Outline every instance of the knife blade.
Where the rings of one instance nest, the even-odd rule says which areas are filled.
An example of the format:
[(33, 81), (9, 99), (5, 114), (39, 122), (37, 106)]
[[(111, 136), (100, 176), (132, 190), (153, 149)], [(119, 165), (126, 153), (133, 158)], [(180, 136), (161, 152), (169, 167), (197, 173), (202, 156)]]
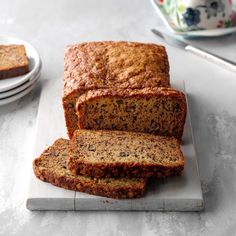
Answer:
[(189, 44), (180, 38), (176, 38), (175, 36), (168, 34), (162, 31), (160, 31), (156, 29), (151, 29), (152, 32), (156, 35), (160, 37), (166, 41), (169, 45), (173, 45), (182, 48), (186, 49), (185, 50), (190, 52), (205, 59), (218, 65), (223, 67), (224, 68), (232, 71), (236, 73), (236, 63), (223, 57), (217, 55), (203, 49)]

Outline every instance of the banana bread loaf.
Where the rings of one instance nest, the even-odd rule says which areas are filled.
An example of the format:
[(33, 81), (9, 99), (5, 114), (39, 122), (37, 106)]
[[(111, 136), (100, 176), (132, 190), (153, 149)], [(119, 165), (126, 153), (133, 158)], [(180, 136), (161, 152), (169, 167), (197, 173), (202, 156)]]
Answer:
[(180, 140), (182, 136), (183, 132), (186, 114), (186, 101), (185, 96), (182, 92), (169, 88), (146, 88), (133, 90), (128, 89), (124, 90), (117, 90), (107, 89), (91, 90), (79, 97), (76, 106), (78, 121), (78, 125), (80, 129), (113, 130), (119, 130), (141, 132), (150, 133), (167, 136), (173, 136)]
[(69, 157), (67, 165), (70, 170), (75, 174), (77, 174), (99, 178), (106, 177), (164, 177), (178, 175), (181, 173), (184, 168), (184, 159), (178, 140), (173, 137), (169, 137), (159, 136), (135, 132), (115, 131), (76, 130), (70, 144)]
[(25, 74), (29, 71), (29, 64), (24, 45), (0, 45), (0, 79), (3, 79), (17, 76)]
[(50, 183), (56, 186), (71, 190), (79, 191), (84, 192), (91, 194), (114, 198), (124, 199), (125, 198), (135, 198), (143, 196), (145, 191), (146, 183), (146, 179), (140, 178), (127, 179), (125, 178), (107, 178), (99, 179), (88, 177), (81, 176), (77, 176), (73, 174), (68, 170), (66, 166), (66, 162), (68, 157), (68, 153), (69, 141), (61, 138), (61, 139), (56, 140), (54, 144), (43, 152), (40, 157), (34, 160), (33, 165), (34, 172), (37, 177), (42, 180)]
[(64, 64), (64, 91), (62, 100), (65, 114), (65, 119), (69, 137), (72, 138), (73, 133), (78, 127), (78, 120), (75, 107), (78, 97), (87, 91), (97, 89), (111, 89), (115, 91), (119, 89), (139, 89), (146, 88), (167, 87), (169, 86), (169, 67), (168, 60), (165, 48), (162, 46), (154, 44), (150, 44), (129, 42), (116, 42), (109, 41), (105, 42), (92, 42), (79, 44), (68, 47), (65, 53)]

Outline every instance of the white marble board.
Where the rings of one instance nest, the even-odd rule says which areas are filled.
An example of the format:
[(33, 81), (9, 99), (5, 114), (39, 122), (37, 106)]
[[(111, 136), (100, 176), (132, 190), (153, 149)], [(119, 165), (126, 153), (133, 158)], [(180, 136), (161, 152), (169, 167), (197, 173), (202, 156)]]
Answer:
[[(27, 197), (26, 205), (29, 210), (139, 210), (162, 211), (199, 211), (203, 209), (204, 205), (198, 169), (197, 159), (195, 151), (191, 125), (190, 120), (190, 114), (188, 113), (183, 136), (183, 143), (181, 147), (185, 157), (185, 168), (182, 176), (159, 181), (154, 181), (149, 183), (145, 197), (139, 199), (125, 200), (118, 200), (72, 191), (62, 189), (41, 181), (36, 178), (31, 169), (31, 175), (28, 198)], [(38, 156), (46, 147), (50, 145), (59, 137), (67, 137), (61, 101), (62, 87), (62, 78), (45, 80), (40, 102), (38, 113), (35, 146), (32, 159)], [(178, 88), (184, 91), (184, 85), (183, 81), (172, 83), (172, 87)]]

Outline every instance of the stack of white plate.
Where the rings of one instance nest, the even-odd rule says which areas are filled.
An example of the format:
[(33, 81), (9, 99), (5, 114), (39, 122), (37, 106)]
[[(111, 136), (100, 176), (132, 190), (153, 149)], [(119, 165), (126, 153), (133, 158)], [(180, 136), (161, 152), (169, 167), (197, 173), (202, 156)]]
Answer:
[(28, 43), (22, 40), (15, 38), (7, 36), (0, 36), (0, 45), (18, 44), (26, 46), (25, 47), (26, 51), (29, 61), (29, 71), (27, 74), (15, 77), (0, 80), (0, 106), (3, 105), (7, 104), (16, 100), (24, 96), (30, 92), (36, 85), (39, 80), (40, 76), (41, 68), (41, 61), (40, 57), (38, 53), (34, 47)]

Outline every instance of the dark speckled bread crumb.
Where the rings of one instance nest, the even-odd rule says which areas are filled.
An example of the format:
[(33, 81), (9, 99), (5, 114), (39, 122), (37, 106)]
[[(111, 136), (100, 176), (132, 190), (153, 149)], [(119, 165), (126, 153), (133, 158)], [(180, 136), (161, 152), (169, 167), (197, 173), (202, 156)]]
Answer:
[(169, 176), (180, 175), (184, 167), (184, 158), (182, 154), (178, 140), (173, 137), (169, 137), (159, 136), (135, 132), (113, 131), (78, 130), (74, 132), (73, 138), (70, 142), (69, 158), (67, 164), (68, 168), (75, 174), (77, 174), (99, 178), (104, 177), (167, 177)]
[(74, 175), (67, 169), (66, 164), (68, 156), (69, 141), (61, 138), (55, 141), (54, 144), (44, 151), (40, 156), (40, 157), (34, 160), (33, 165), (34, 172), (37, 177), (42, 180), (50, 183), (56, 186), (71, 190), (85, 192), (90, 194), (103, 196), (107, 197), (120, 199), (131, 198), (143, 197), (146, 185), (146, 179), (140, 178), (135, 178), (131, 179), (123, 178), (118, 179), (112, 178), (106, 178), (100, 179), (88, 177)]
[(78, 125), (80, 129), (111, 130), (117, 130), (141, 132), (150, 133), (158, 135), (173, 136), (180, 140), (182, 136), (186, 117), (186, 102), (185, 95), (181, 92), (171, 88), (165, 88), (153, 88), (117, 90), (107, 89), (91, 90), (79, 97), (76, 108), (77, 109)]

